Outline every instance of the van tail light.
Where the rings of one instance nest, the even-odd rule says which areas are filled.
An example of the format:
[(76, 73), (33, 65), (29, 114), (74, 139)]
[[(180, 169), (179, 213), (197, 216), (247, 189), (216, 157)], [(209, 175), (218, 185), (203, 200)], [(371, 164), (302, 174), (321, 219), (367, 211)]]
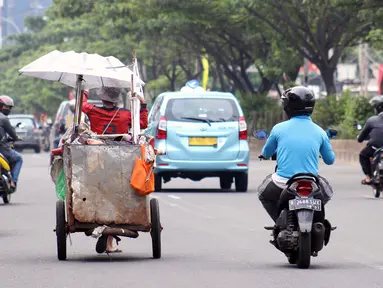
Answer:
[(296, 190), (298, 194), (304, 197), (308, 197), (311, 194), (312, 190), (313, 190), (311, 181), (308, 181), (302, 180), (298, 182), (297, 183)]
[(159, 139), (166, 139), (167, 137), (167, 128), (166, 130), (167, 125), (167, 121), (166, 117), (162, 116), (161, 115), (157, 130), (157, 133), (156, 138)]
[(247, 140), (247, 125), (244, 117), (242, 115), (239, 119), (239, 140)]

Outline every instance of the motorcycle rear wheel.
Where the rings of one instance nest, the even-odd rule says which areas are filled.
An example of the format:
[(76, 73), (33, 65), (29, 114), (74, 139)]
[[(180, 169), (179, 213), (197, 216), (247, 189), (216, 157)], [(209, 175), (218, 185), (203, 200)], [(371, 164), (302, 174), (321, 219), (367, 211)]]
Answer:
[(306, 269), (310, 267), (311, 255), (311, 233), (304, 233), (300, 232), (299, 234), (299, 238), (298, 255), (296, 265), (297, 263), (298, 268), (305, 269)]

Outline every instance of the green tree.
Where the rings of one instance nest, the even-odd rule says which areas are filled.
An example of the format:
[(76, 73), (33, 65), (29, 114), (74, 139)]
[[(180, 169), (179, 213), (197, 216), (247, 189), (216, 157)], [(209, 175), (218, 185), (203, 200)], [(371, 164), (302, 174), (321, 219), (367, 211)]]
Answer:
[[(357, 44), (366, 37), (373, 28), (377, 25), (376, 8), (380, 1), (360, 0), (328, 0), (319, 2), (315, 1), (299, 0), (277, 0), (273, 1), (251, 0), (237, 2), (243, 4), (255, 21), (261, 20), (284, 38), (284, 42), (297, 51), (304, 57), (308, 59), (318, 67), (321, 73), (328, 94), (336, 94), (334, 78), (334, 73), (339, 60), (346, 48)], [(330, 56), (330, 50), (332, 50), (332, 56)]]

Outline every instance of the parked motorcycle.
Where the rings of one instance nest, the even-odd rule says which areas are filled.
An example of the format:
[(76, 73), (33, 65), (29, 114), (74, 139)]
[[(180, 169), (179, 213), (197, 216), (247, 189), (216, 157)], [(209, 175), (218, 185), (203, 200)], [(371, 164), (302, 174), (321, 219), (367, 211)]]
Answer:
[[(0, 153), (0, 196), (3, 200), (4, 204), (6, 204), (10, 203), (11, 199), (11, 183), (12, 177), (11, 173), (12, 165), (6, 158), (3, 154)], [(23, 124), (20, 122), (15, 126), (18, 128), (23, 128)], [(14, 149), (13, 141), (9, 140), (11, 148)]]
[[(316, 175), (309, 173), (297, 173), (290, 178), (287, 183), (287, 187), (281, 194), (279, 202), (279, 208), (280, 214), (274, 226), (264, 228), (272, 231), (273, 240), (269, 242), (286, 255), (290, 264), (295, 264), (300, 268), (310, 268), (311, 256), (316, 257), (321, 249), (329, 243), (331, 232), (337, 228), (331, 226), (329, 221), (325, 219), (324, 202), (324, 191), (319, 179)], [(262, 130), (258, 130), (253, 133), (254, 137), (260, 140), (268, 139), (267, 131)], [(277, 160), (277, 155), (273, 155), (273, 160)], [(269, 160), (260, 156), (260, 160)], [(338, 132), (332, 130), (333, 135)]]
[[(373, 155), (370, 159), (371, 171), (373, 171), (371, 181), (371, 183), (367, 183), (363, 185), (370, 185), (373, 189), (375, 198), (379, 198), (381, 193), (382, 191), (383, 193), (383, 147), (381, 148), (377, 148), (373, 146), (372, 147), (375, 151)], [(358, 123), (356, 122), (355, 121), (354, 126), (358, 131), (362, 130), (362, 126)]]

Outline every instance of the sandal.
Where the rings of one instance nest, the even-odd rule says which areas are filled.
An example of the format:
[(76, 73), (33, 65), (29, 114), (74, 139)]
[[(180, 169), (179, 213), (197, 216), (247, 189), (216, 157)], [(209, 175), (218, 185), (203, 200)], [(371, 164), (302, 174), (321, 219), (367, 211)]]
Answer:
[(370, 185), (372, 182), (372, 180), (368, 181), (365, 180), (367, 179), (363, 179), (361, 182), (362, 185)]
[(104, 251), (108, 254), (115, 253), (120, 253), (123, 251), (117, 248), (113, 249), (115, 250), (108, 250)]

